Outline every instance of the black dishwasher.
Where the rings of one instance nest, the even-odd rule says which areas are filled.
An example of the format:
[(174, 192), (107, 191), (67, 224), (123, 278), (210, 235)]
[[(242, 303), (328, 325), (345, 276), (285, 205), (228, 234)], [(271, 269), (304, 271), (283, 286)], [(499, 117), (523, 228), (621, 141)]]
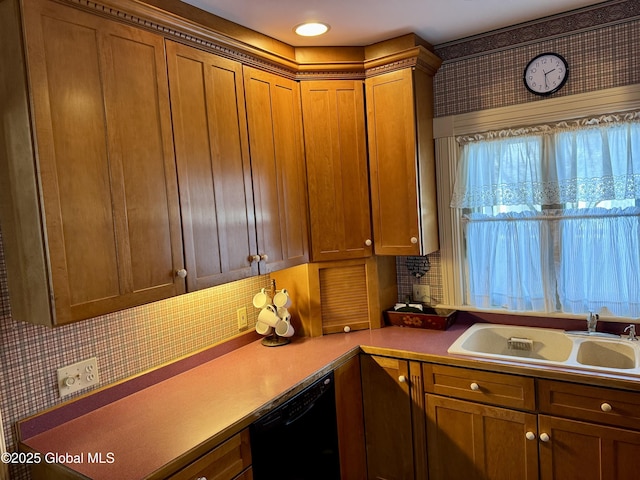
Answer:
[(252, 467), (255, 480), (340, 480), (340, 475), (336, 415), (334, 377), (332, 372), (317, 381), (253, 424), (250, 429), (251, 437)]

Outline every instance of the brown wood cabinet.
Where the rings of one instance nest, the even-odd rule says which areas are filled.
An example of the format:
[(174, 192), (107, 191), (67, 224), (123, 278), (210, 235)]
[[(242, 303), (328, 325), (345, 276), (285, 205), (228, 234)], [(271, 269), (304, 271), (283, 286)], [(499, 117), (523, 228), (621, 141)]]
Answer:
[(640, 399), (638, 393), (550, 380), (539, 380), (538, 387), (540, 410), (544, 415), (539, 415), (540, 449), (540, 479), (545, 480), (634, 479), (639, 476), (635, 461), (640, 455)]
[(362, 81), (340, 80), (306, 81), (301, 83), (302, 104), (308, 189), (311, 242), (311, 257), (313, 261), (338, 260), (371, 256), (373, 250), (371, 233), (364, 102), (364, 86)]
[(385, 357), (361, 355), (361, 366), (368, 475), (368, 479), (402, 480), (427, 479), (425, 433), (423, 390), (419, 363)]
[(360, 357), (356, 356), (334, 370), (337, 425), (341, 478), (352, 480), (365, 480), (367, 476), (366, 457), (361, 379)]
[(432, 76), (439, 65), (437, 57), (429, 55), (430, 69), (407, 68), (366, 78), (366, 91), (371, 197), (375, 253), (379, 255), (423, 255), (439, 249), (435, 181), (435, 171), (432, 123)]
[(186, 286), (192, 291), (258, 274), (258, 263), (250, 259), (257, 253), (251, 172), (246, 121), (242, 67), (239, 63), (178, 43), (167, 41), (167, 57), (177, 165), (179, 178), (185, 261), (188, 273)]
[[(538, 478), (538, 447), (536, 439), (537, 426), (535, 414), (501, 408), (428, 394), (426, 398), (427, 422), (429, 478), (433, 480), (445, 480), (472, 479), (495, 480), (506, 479), (533, 480)], [(531, 437), (531, 441), (527, 437), (527, 432)]]
[(540, 442), (540, 480), (599, 480), (603, 479), (620, 480), (634, 480), (638, 478), (637, 460), (640, 455), (640, 432), (555, 417), (539, 415), (539, 428), (541, 439), (543, 434), (548, 436), (545, 441)]
[[(165, 298), (185, 292), (185, 281), (175, 273), (183, 269), (182, 242), (163, 37), (46, 0), (23, 2), (25, 50), (21, 44), (17, 2), (4, 1), (1, 30), (7, 43), (2, 46), (3, 79), (8, 88), (2, 89), (3, 127), (8, 127), (12, 137), (3, 139), (3, 172), (2, 223), (13, 318), (44, 324), (62, 324)], [(31, 112), (27, 98), (33, 103)]]
[(167, 480), (192, 480), (203, 478), (210, 480), (251, 480), (253, 477), (251, 467), (251, 455), (249, 429), (245, 429), (187, 466), (172, 476)]
[(307, 206), (304, 151), (302, 141), (301, 112), (299, 85), (294, 81), (250, 67), (243, 67), (253, 180), (254, 201), (256, 208), (256, 219), (258, 252), (261, 274), (305, 263), (309, 261)]

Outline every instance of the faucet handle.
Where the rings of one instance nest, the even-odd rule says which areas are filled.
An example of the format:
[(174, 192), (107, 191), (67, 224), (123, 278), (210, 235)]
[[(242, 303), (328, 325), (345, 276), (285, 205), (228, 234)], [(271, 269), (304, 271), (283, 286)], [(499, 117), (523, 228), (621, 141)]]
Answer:
[(629, 332), (628, 335), (628, 340), (633, 341), (637, 341), (638, 339), (636, 335), (636, 328), (635, 324), (630, 324), (624, 329), (624, 333)]
[(599, 315), (597, 313), (589, 312), (587, 316), (587, 324), (588, 332), (591, 333), (595, 332), (596, 330), (597, 323), (599, 319)]

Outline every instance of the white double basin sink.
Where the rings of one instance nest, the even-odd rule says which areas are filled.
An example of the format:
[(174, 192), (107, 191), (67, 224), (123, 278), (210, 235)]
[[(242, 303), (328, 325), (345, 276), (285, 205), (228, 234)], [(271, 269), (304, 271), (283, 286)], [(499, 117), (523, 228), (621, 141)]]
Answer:
[(640, 342), (627, 340), (617, 336), (606, 337), (601, 334), (590, 334), (586, 332), (567, 332), (560, 330), (543, 328), (488, 324), (479, 323), (473, 325), (454, 342), (447, 351), (452, 354), (467, 355), (528, 363), (554, 365), (578, 369), (640, 376)]

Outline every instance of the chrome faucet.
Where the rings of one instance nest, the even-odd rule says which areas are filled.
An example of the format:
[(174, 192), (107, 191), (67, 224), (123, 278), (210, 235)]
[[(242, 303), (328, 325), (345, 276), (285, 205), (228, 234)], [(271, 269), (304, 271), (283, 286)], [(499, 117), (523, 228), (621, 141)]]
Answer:
[(595, 333), (598, 320), (599, 320), (599, 315), (595, 313), (591, 312), (589, 312), (587, 318), (587, 329), (589, 334)]
[(629, 332), (628, 335), (627, 339), (630, 341), (638, 341), (638, 337), (636, 335), (636, 328), (635, 324), (630, 324), (624, 329), (624, 333)]

